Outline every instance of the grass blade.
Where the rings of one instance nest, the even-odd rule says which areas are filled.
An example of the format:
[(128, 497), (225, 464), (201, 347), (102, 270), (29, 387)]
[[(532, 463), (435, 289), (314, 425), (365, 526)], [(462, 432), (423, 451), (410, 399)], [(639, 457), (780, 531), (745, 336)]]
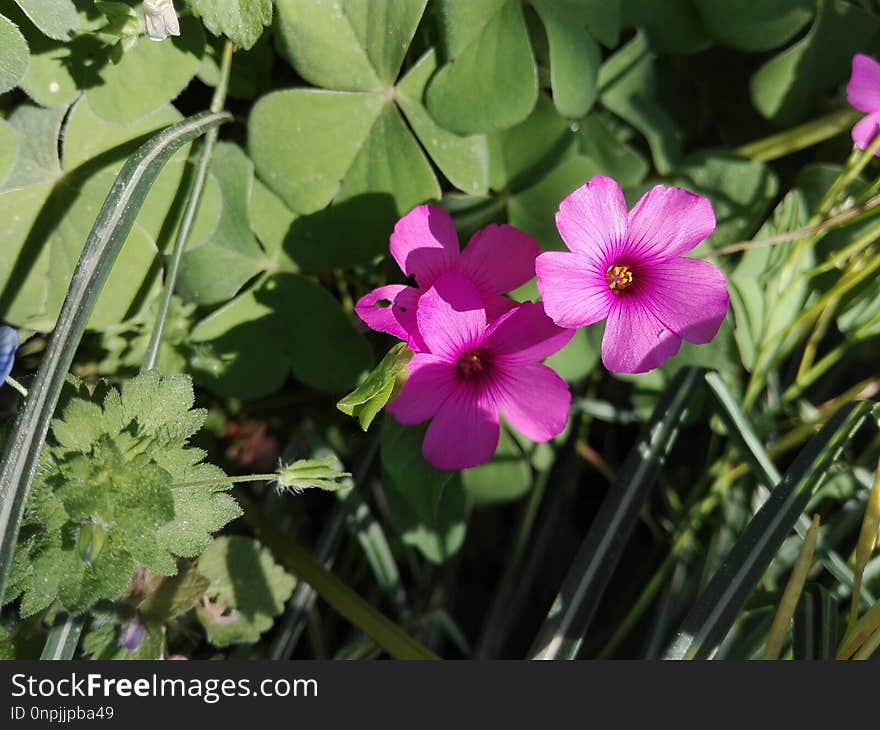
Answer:
[(808, 586), (801, 598), (794, 616), (793, 641), (793, 655), (795, 660), (829, 660), (835, 658), (838, 640), (839, 608), (836, 597), (822, 586)]
[[(782, 477), (730, 391), (719, 374), (715, 372), (708, 372), (706, 376), (706, 382), (719, 407), (719, 414), (727, 426), (730, 435), (737, 445), (741, 455), (749, 465), (759, 483), (759, 499), (766, 500), (769, 495), (769, 489), (773, 489), (780, 481)], [(856, 580), (853, 572), (841, 556), (828, 546), (820, 533), (816, 553), (825, 567), (833, 576), (850, 590), (859, 593), (864, 604), (869, 606), (874, 602), (874, 598), (867, 589), (860, 585), (856, 588)], [(798, 517), (794, 528), (800, 537), (805, 539), (810, 527), (810, 520), (803, 514)]]
[(658, 403), (647, 427), (626, 458), (615, 486), (607, 495), (584, 540), (530, 652), (535, 659), (575, 658), (607, 585), (617, 565), (624, 547), (638, 520), (639, 514), (654, 483), (667, 453), (676, 439), (687, 408), (703, 378), (701, 370), (689, 368), (679, 372)]
[(870, 413), (872, 404), (861, 402), (841, 408), (804, 448), (766, 502), (756, 514), (685, 620), (676, 638), (666, 653), (666, 659), (705, 658), (727, 632), (741, 608), (811, 497), (827, 475), (827, 470)]
[(68, 660), (73, 658), (84, 624), (85, 616), (72, 616), (66, 612), (60, 610), (56, 616), (41, 655), (41, 660)]
[(395, 659), (439, 659), (436, 655), (414, 639), (326, 569), (305, 550), (287, 535), (270, 526), (259, 509), (246, 497), (237, 494), (237, 499), (244, 511), (244, 518), (258, 537), (285, 567), (308, 584), (329, 604)]
[(124, 165), (107, 196), (83, 249), (45, 354), (13, 430), (7, 442), (0, 475), (0, 596), (3, 595), (17, 538), (19, 524), (37, 463), (62, 386), (89, 317), (113, 264), (156, 177), (167, 160), (182, 146), (231, 118), (229, 114), (205, 112), (182, 121), (160, 132), (138, 149)]
[(763, 658), (769, 660), (778, 659), (809, 572), (812, 565), (820, 524), (819, 516), (815, 515), (789, 580), (786, 585), (770, 630), (764, 651)]

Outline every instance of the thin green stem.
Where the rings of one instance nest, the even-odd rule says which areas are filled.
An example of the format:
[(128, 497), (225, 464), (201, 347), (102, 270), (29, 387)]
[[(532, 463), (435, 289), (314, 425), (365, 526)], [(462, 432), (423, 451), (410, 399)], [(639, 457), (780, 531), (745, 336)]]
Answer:
[[(214, 146), (220, 130), (215, 126), (207, 132), (201, 145), (199, 158), (171, 255), (168, 260), (165, 275), (164, 287), (155, 323), (142, 366), (142, 371), (154, 370), (158, 363), (160, 350), (181, 259), (191, 232), (203, 191)], [(227, 41), (223, 52), (220, 73), (220, 79), (215, 90), (210, 108), (211, 112), (220, 112), (224, 106), (230, 77), (232, 53), (232, 43)]]
[(258, 474), (248, 475), (219, 477), (215, 479), (210, 479), (175, 483), (171, 485), (171, 489), (209, 486), (219, 484), (228, 484), (247, 483), (261, 481), (274, 481), (279, 477), (276, 473), (270, 474)]
[(854, 150), (845, 167), (826, 192), (821, 201), (813, 217), (821, 219), (833, 206), (839, 197), (846, 189), (859, 175), (880, 149), (880, 136), (879, 134), (865, 150)]
[(813, 365), (817, 351), (821, 342), (825, 336), (836, 312), (840, 301), (839, 297), (833, 297), (827, 304), (820, 314), (816, 325), (807, 342), (797, 371), (796, 380), (799, 380)]
[(5, 382), (9, 385), (24, 397), (28, 397), (28, 390), (24, 386), (11, 376), (6, 376)]
[(733, 151), (737, 154), (758, 161), (768, 162), (807, 148), (838, 135), (850, 128), (859, 118), (859, 113), (849, 107), (828, 114), (818, 119), (797, 126), (793, 128), (741, 146)]
[(874, 195), (862, 203), (854, 206), (812, 225), (808, 225), (793, 231), (761, 239), (744, 241), (728, 245), (711, 252), (707, 257), (716, 257), (735, 253), (754, 248), (764, 248), (812, 236), (861, 221), (875, 214), (880, 203), (880, 195)]

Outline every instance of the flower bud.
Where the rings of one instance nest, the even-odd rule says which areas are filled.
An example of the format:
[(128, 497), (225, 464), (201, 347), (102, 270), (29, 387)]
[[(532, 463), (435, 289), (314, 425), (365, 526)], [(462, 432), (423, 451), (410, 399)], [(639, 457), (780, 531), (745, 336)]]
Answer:
[(152, 40), (157, 41), (163, 40), (170, 36), (180, 36), (180, 30), (177, 15), (174, 7), (173, 0), (144, 0), (143, 5), (147, 36)]

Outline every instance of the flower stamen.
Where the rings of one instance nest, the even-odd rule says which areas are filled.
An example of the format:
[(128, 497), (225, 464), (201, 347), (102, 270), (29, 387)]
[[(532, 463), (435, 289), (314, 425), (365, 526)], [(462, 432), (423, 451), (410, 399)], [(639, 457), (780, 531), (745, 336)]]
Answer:
[(487, 374), (488, 362), (484, 353), (478, 350), (471, 350), (461, 355), (456, 364), (459, 375), (466, 380), (472, 380), (480, 378)]
[(609, 289), (616, 293), (622, 292), (634, 284), (634, 275), (632, 269), (626, 265), (613, 265), (606, 270), (605, 277)]

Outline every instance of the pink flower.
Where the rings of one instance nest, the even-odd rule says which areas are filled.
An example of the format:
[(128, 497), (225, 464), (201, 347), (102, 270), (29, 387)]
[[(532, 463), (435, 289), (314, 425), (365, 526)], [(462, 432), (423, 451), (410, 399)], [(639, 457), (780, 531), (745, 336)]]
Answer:
[[(855, 145), (863, 150), (867, 148), (873, 140), (880, 127), (880, 63), (863, 54), (856, 54), (852, 60), (852, 72), (850, 80), (847, 86), (847, 96), (850, 104), (867, 115), (852, 128), (852, 138)], [(880, 150), (875, 154), (880, 155)]]
[(699, 344), (708, 342), (716, 335), (730, 304), (724, 275), (707, 261), (681, 257), (713, 232), (716, 220), (708, 199), (675, 187), (656, 186), (646, 193), (628, 214), (621, 187), (609, 177), (597, 176), (562, 200), (556, 216), (557, 227), (570, 252), (541, 253), (536, 262), (537, 280), (547, 314), (561, 327), (580, 327), (607, 319), (602, 345), (602, 359), (606, 368), (615, 372), (638, 373), (657, 368), (679, 350), (682, 339)]
[(566, 425), (571, 398), (566, 382), (540, 361), (562, 348), (573, 337), (573, 331), (556, 327), (537, 303), (519, 304), (490, 323), (479, 289), (459, 272), (446, 272), (421, 298), (415, 318), (426, 350), (416, 353), (408, 365), (409, 376), (399, 397), (387, 407), (401, 424), (415, 424), (431, 419), (422, 447), (424, 458), (437, 468), (452, 470), (475, 466), (492, 458), (499, 439), (499, 414), (532, 441), (545, 441), (559, 434)]
[(360, 299), (354, 308), (358, 315), (371, 329), (385, 332), (408, 342), (412, 349), (422, 349), (416, 325), (416, 312), (420, 296), (429, 289), (440, 276), (449, 271), (455, 271), (468, 279), (476, 287), (491, 322), (516, 303), (502, 295), (524, 284), (534, 276), (534, 262), (539, 250), (537, 243), (524, 233), (508, 225), (490, 225), (477, 232), (461, 253), (455, 227), (449, 214), (441, 208), (429, 205), (420, 205), (398, 221), (390, 240), (390, 252), (406, 276), (415, 278), (415, 286), (390, 285), (377, 288)]

